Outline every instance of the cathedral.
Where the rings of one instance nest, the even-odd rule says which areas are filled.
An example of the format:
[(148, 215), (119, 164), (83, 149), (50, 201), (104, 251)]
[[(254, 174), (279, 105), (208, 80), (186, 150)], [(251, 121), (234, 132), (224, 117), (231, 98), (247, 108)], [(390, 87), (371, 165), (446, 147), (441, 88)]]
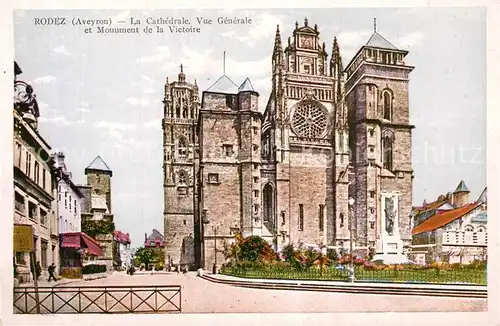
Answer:
[(412, 68), (403, 61), (408, 52), (397, 48), (376, 31), (345, 67), (342, 61), (339, 42), (334, 38), (329, 56), (325, 42), (321, 42), (317, 25), (311, 26), (306, 18), (303, 25), (296, 23), (293, 34), (283, 43), (278, 25), (274, 41), (269, 101), (264, 109), (258, 106), (259, 94), (248, 78), (239, 86), (224, 74), (200, 96), (197, 83), (187, 81), (182, 64), (177, 80), (165, 82), (163, 105), (165, 117), (162, 121), (164, 153), (164, 212), (166, 264), (180, 264), (207, 268), (224, 263), (224, 249), (233, 241), (236, 234), (261, 236), (278, 250), (289, 244), (348, 252), (351, 246), (356, 254), (386, 261), (405, 261), (405, 248), (411, 243), (410, 214), (412, 202), (412, 181), (411, 126), (409, 119), (408, 82)]

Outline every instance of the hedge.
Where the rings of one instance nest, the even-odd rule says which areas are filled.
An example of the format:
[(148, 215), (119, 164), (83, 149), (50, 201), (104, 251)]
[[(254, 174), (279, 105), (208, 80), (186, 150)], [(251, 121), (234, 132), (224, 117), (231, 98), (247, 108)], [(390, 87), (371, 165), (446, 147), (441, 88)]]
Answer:
[(106, 272), (106, 265), (102, 265), (92, 264), (91, 265), (87, 265), (82, 268), (82, 274), (89, 274), (102, 273)]

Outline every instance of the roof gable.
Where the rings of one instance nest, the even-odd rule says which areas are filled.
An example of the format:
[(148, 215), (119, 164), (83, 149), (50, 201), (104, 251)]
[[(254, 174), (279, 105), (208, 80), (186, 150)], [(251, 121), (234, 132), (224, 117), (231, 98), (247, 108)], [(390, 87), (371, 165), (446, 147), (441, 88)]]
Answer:
[(88, 169), (104, 171), (111, 171), (111, 169), (109, 167), (100, 156), (101, 155), (97, 155), (91, 163), (85, 168)]
[(238, 92), (238, 87), (228, 76), (224, 75), (223, 75), (207, 89), (207, 92), (221, 93), (230, 94), (237, 94)]
[(366, 44), (367, 45), (365, 46), (385, 49), (398, 50), (398, 48), (391, 43), (377, 32), (374, 32)]

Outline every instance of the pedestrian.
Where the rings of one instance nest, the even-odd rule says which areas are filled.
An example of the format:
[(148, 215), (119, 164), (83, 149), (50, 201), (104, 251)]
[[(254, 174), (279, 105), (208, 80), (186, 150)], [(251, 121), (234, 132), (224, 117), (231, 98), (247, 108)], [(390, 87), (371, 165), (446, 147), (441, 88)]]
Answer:
[(36, 278), (38, 281), (38, 279), (41, 275), (41, 271), (42, 269), (39, 261), (36, 262), (35, 271)]
[(177, 276), (179, 274), (180, 270), (180, 265), (177, 265), (176, 268)]
[(56, 267), (54, 263), (52, 262), (50, 266), (48, 267), (49, 277), (48, 281), (50, 282), (52, 278), (53, 279), (55, 280), (53, 281), (57, 281), (57, 280), (54, 274), (55, 270), (55, 266)]

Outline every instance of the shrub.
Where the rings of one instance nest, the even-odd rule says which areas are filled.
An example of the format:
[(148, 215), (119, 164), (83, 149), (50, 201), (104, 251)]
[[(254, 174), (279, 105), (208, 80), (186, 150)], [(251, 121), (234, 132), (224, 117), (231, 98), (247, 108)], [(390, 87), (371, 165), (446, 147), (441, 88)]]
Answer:
[(339, 259), (339, 257), (336, 250), (334, 249), (327, 249), (327, 257), (330, 264), (331, 264), (338, 261)]
[(83, 267), (82, 268), (82, 274), (89, 274), (102, 273), (106, 272), (106, 265), (91, 264)]
[(477, 260), (475, 260), (470, 263), (470, 264), (463, 266), (467, 269), (485, 269), (487, 268), (487, 264), (486, 261)]
[(233, 259), (237, 261), (266, 262), (270, 262), (276, 259), (276, 254), (272, 248), (269, 243), (262, 238), (258, 236), (251, 236), (244, 238), (240, 235), (237, 235), (235, 243), (230, 246), (228, 257)]
[(281, 254), (284, 260), (285, 261), (290, 262), (295, 253), (295, 249), (293, 245), (294, 244), (288, 244), (281, 250)]

